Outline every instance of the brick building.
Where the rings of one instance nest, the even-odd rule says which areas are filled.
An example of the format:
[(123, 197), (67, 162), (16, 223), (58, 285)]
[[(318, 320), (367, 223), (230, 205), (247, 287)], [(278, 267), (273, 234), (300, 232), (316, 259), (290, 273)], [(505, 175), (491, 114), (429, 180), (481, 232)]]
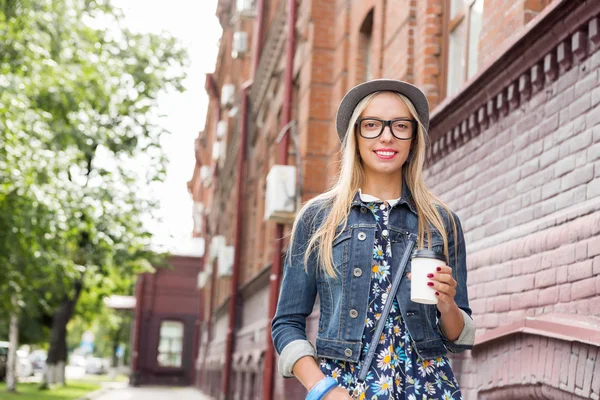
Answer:
[[(247, 1), (219, 0), (217, 11), (223, 30), (215, 72), (206, 76), (206, 89), (210, 96), (206, 127), (196, 141), (196, 165), (189, 186), (195, 202), (196, 234), (208, 242), (199, 284), (203, 308), (196, 384), (216, 398), (252, 399), (301, 399), (306, 393), (298, 382), (278, 377), (268, 327), (276, 297), (289, 222), (264, 221), (267, 174), (276, 163), (297, 166), (298, 200), (305, 201), (326, 189), (336, 173), (339, 144), (333, 121), (337, 105), (348, 88), (366, 79), (384, 77), (408, 80), (424, 89), (432, 109), (426, 180), (433, 192), (447, 202), (462, 220), (467, 242), (470, 299), (477, 328), (476, 348), (451, 360), (466, 399), (600, 398), (600, 385), (600, 125), (600, 0), (263, 0)], [(309, 337), (316, 335), (317, 308), (308, 322)]]
[(201, 269), (201, 260), (195, 255), (188, 252), (170, 256), (168, 260), (169, 268), (159, 268), (153, 273), (145, 273), (138, 276), (135, 291), (135, 316), (133, 324), (132, 337), (131, 384), (136, 385), (191, 385), (194, 381), (195, 372), (194, 365), (198, 347), (198, 333), (200, 310), (200, 304), (196, 287), (196, 278)]

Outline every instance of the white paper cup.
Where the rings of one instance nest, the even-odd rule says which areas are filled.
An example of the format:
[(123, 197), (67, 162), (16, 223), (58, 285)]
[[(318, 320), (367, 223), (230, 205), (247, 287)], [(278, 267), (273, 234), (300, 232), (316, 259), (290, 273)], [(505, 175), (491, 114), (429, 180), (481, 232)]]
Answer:
[(436, 273), (438, 267), (446, 264), (444, 255), (429, 249), (420, 249), (414, 252), (411, 262), (411, 301), (424, 304), (438, 304), (438, 299), (433, 288), (426, 284), (432, 280), (426, 275)]

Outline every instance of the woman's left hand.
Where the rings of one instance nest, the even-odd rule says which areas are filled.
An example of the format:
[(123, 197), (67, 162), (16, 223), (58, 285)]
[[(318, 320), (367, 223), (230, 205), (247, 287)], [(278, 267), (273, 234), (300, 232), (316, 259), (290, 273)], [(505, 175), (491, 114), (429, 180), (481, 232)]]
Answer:
[(437, 272), (428, 277), (431, 281), (428, 285), (434, 289), (438, 298), (438, 302), (437, 307), (441, 314), (444, 314), (456, 307), (456, 304), (454, 300), (456, 293), (456, 288), (457, 284), (452, 275), (452, 269), (448, 266), (437, 266)]

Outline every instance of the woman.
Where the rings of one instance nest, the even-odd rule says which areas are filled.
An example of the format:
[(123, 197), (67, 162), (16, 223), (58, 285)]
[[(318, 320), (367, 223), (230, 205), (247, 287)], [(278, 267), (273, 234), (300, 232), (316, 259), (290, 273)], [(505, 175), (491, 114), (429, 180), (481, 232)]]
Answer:
[[(456, 215), (426, 189), (422, 177), (430, 109), (425, 96), (418, 88), (402, 81), (380, 79), (362, 83), (349, 91), (338, 108), (336, 125), (342, 144), (341, 168), (339, 178), (333, 188), (308, 202), (299, 213), (294, 224), (276, 316), (272, 324), (272, 338), (279, 356), (279, 370), (284, 377), (296, 377), (309, 391), (308, 399), (331, 400), (357, 398), (366, 399), (458, 399), (462, 397), (446, 355), (448, 351), (456, 353), (472, 348), (475, 330), (468, 304), (465, 245), (461, 225)], [(436, 291), (437, 305), (416, 304), (410, 300), (410, 252), (413, 246), (443, 252), (448, 266), (440, 265), (435, 274), (428, 275), (428, 285)], [(312, 312), (317, 293), (320, 312), (315, 349), (306, 337), (306, 319)], [(381, 324), (383, 332), (374, 340), (375, 331), (392, 287), (393, 279), (399, 274), (399, 286), (388, 314)]]

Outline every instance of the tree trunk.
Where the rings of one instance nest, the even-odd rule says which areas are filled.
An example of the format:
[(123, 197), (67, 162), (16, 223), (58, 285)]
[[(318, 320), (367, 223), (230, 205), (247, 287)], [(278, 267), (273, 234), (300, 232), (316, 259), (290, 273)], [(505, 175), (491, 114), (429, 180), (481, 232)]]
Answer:
[(122, 320), (119, 324), (118, 328), (113, 332), (112, 339), (112, 357), (111, 366), (115, 369), (118, 365), (118, 360), (117, 351), (119, 347), (121, 340), (122, 333), (124, 329), (124, 322), (126, 320)]
[(15, 392), (17, 379), (16, 373), (17, 359), (18, 336), (19, 332), (18, 317), (18, 303), (16, 293), (12, 297), (12, 309), (10, 317), (9, 340), (9, 347), (8, 352), (6, 382), (7, 380), (7, 390), (10, 392)]
[(65, 298), (53, 318), (50, 339), (50, 345), (46, 362), (46, 369), (42, 383), (42, 388), (48, 388), (48, 386), (58, 383), (65, 384), (65, 365), (67, 356), (66, 339), (66, 326), (71, 318), (77, 301), (82, 288), (82, 282), (78, 280), (75, 284), (75, 292), (73, 298)]

